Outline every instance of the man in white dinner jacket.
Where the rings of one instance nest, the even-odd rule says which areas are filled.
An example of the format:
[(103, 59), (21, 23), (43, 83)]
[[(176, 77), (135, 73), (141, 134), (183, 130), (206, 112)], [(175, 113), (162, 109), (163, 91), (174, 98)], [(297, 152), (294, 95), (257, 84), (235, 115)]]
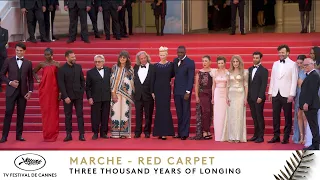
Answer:
[(281, 108), (283, 109), (285, 118), (285, 122), (284, 135), (283, 139), (281, 143), (285, 144), (289, 143), (289, 139), (292, 127), (292, 103), (294, 98), (296, 94), (296, 91), (298, 76), (296, 63), (288, 57), (290, 52), (288, 45), (280, 45), (277, 49), (280, 60), (274, 62), (272, 69), (270, 82), (268, 94), (269, 96), (269, 101), (273, 100), (272, 101), (273, 111), (273, 125), (274, 135), (272, 139), (267, 143), (273, 143), (280, 142), (280, 120)]

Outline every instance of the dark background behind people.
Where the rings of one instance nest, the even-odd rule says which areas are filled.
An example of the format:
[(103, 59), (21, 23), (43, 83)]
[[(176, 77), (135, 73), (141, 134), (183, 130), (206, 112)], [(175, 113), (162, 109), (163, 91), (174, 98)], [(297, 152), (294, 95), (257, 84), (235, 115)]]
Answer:
[[(2, 27), (1, 26), (1, 17), (0, 20), (0, 71), (4, 62), (7, 57), (7, 52), (6, 45), (8, 42), (8, 30)], [(0, 92), (2, 92), (2, 85), (1, 87), (2, 81), (0, 76)]]

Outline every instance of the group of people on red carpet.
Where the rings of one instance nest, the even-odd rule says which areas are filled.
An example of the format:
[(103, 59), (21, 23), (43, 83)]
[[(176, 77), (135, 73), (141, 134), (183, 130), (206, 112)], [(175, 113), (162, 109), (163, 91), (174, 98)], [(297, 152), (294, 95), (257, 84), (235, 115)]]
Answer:
[[(132, 105), (135, 105), (135, 123), (134, 138), (140, 138), (143, 132), (146, 139), (153, 135), (165, 141), (169, 135), (182, 140), (190, 139), (195, 140), (208, 140), (213, 138), (210, 129), (213, 117), (214, 137), (216, 141), (241, 142), (247, 142), (246, 121), (246, 106), (248, 102), (254, 123), (254, 136), (248, 140), (258, 143), (264, 142), (264, 104), (266, 100), (272, 101), (274, 137), (268, 143), (280, 142), (280, 113), (283, 108), (285, 119), (285, 126), (282, 144), (288, 144), (292, 128), (292, 105), (295, 100), (297, 115), (301, 110), (309, 123), (301, 127), (300, 116), (295, 121), (295, 128), (299, 127), (300, 136), (298, 141), (294, 132), (295, 142), (313, 141), (306, 149), (319, 149), (319, 119), (317, 114), (320, 107), (319, 94), (320, 78), (316, 67), (319, 63), (319, 51), (318, 47), (311, 48), (310, 59), (300, 55), (296, 63), (289, 58), (290, 48), (286, 45), (280, 45), (277, 49), (280, 58), (273, 65), (267, 98), (265, 94), (268, 82), (268, 71), (262, 64), (263, 54), (257, 51), (253, 53), (253, 66), (246, 70), (241, 56), (235, 55), (231, 58), (229, 71), (226, 67), (227, 59), (222, 56), (216, 57), (217, 68), (211, 68), (211, 57), (206, 55), (202, 57), (203, 67), (195, 74), (195, 63), (186, 54), (186, 47), (180, 45), (177, 49), (177, 57), (172, 62), (167, 59), (168, 47), (159, 47), (159, 62), (152, 64), (150, 56), (145, 51), (141, 51), (136, 54), (136, 61), (134, 67), (127, 51), (121, 51), (116, 64), (111, 68), (104, 66), (105, 60), (104, 55), (94, 55), (94, 67), (88, 71), (85, 78), (80, 64), (76, 64), (76, 55), (71, 49), (65, 52), (66, 63), (62, 65), (53, 59), (53, 49), (47, 48), (44, 52), (45, 60), (33, 68), (31, 61), (25, 58), (26, 45), (18, 42), (15, 47), (16, 56), (6, 59), (0, 73), (1, 79), (7, 84), (6, 93), (6, 108), (1, 143), (6, 142), (8, 135), (15, 104), (17, 104), (17, 121), (16, 140), (25, 141), (22, 136), (24, 116), (28, 98), (32, 97), (34, 77), (39, 84), (39, 96), (43, 125), (43, 137), (45, 141), (56, 141), (59, 133), (59, 101), (63, 100), (65, 119), (66, 137), (64, 141), (72, 141), (72, 110), (75, 106), (80, 141), (85, 141), (85, 135), (83, 113), (83, 96), (85, 91), (91, 110), (92, 139), (109, 138), (108, 134), (109, 130), (112, 138), (131, 138)], [(189, 137), (191, 110), (191, 102), (193, 86), (195, 90), (196, 110), (196, 136)], [(178, 131), (174, 131), (171, 108), (171, 84), (173, 84), (173, 94), (175, 107), (178, 120)], [(152, 129), (154, 105), (156, 110), (153, 131)], [(309, 128), (312, 135), (306, 136), (300, 132), (305, 132)], [(36, 73), (43, 68), (41, 80)], [(111, 130), (108, 129), (109, 116)]]

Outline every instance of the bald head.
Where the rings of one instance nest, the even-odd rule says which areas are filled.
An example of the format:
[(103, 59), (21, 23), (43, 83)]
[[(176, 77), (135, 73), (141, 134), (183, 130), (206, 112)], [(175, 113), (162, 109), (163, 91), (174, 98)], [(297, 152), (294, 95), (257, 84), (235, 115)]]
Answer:
[(307, 73), (313, 70), (314, 68), (314, 60), (310, 58), (306, 58), (303, 63), (305, 69), (305, 73), (306, 71)]

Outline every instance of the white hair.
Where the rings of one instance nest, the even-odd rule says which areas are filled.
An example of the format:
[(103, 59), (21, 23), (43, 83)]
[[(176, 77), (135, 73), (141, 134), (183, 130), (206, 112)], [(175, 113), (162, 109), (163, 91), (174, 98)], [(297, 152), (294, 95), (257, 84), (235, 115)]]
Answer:
[(103, 55), (95, 55), (94, 57), (94, 61), (97, 57), (98, 58), (102, 59), (103, 62), (105, 62), (105, 59)]

